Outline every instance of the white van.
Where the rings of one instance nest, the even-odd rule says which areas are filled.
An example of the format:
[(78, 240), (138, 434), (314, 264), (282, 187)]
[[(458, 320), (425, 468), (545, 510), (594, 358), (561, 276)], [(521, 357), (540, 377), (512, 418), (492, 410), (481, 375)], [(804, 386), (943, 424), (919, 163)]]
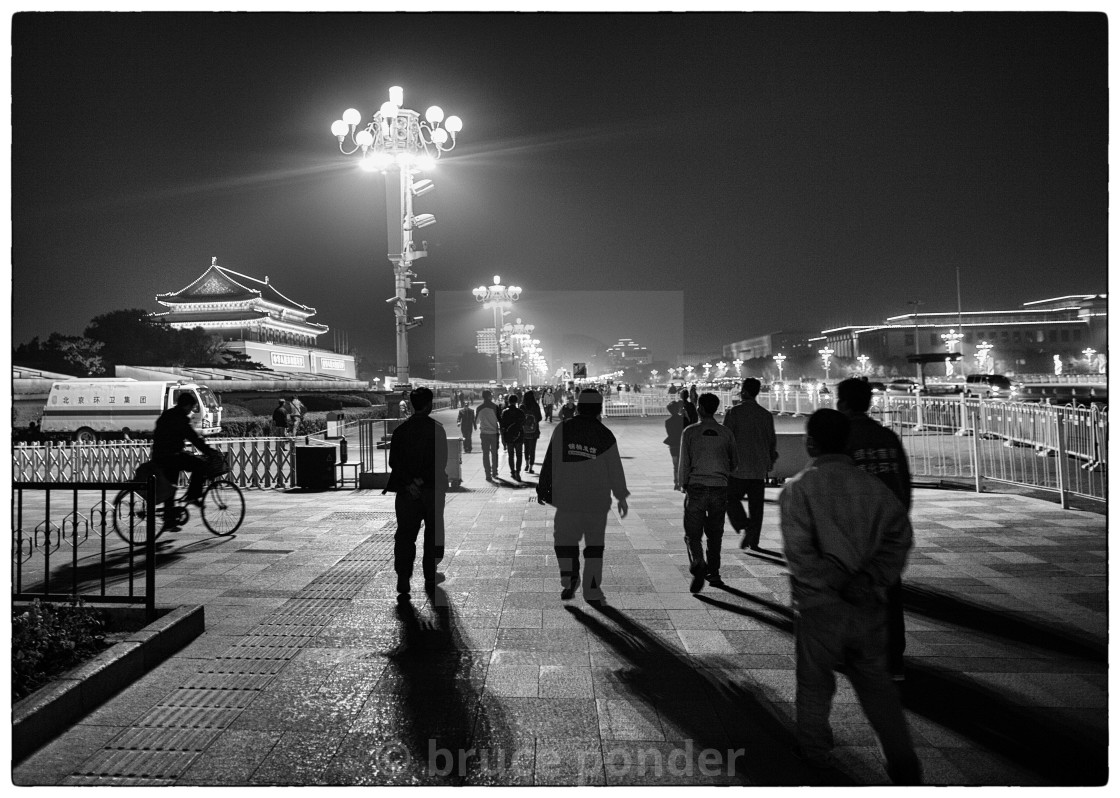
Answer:
[(51, 387), (43, 413), (40, 427), (43, 433), (68, 434), (75, 442), (92, 443), (100, 439), (151, 436), (160, 413), (176, 404), (179, 395), (185, 392), (195, 395), (197, 406), (191, 417), (192, 426), (203, 436), (220, 433), (222, 409), (214, 392), (208, 387), (184, 381), (145, 381), (128, 378), (97, 378), (57, 381)]

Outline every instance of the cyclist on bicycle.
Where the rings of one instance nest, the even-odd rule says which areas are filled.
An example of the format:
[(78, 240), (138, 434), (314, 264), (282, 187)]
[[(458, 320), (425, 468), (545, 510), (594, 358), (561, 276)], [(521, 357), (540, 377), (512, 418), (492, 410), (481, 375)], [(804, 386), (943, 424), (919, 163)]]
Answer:
[(175, 487), (181, 471), (189, 471), (191, 476), (186, 495), (186, 503), (200, 506), (205, 479), (211, 468), (208, 460), (183, 452), (185, 442), (189, 441), (209, 458), (220, 454), (206, 443), (190, 424), (190, 416), (197, 404), (194, 395), (188, 392), (182, 392), (177, 399), (175, 406), (164, 411), (159, 417), (155, 425), (151, 458), (153, 465), (160, 470), (171, 484), (170, 491), (164, 503), (164, 517), (162, 531), (173, 532), (181, 530), (176, 524), (177, 514), (174, 506), (175, 498)]

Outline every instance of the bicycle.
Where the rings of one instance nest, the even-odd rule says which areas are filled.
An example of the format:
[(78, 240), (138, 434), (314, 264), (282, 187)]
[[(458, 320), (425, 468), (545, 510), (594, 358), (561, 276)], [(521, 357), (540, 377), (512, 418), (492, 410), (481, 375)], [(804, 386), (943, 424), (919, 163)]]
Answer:
[[(210, 460), (212, 472), (206, 476), (200, 500), (200, 513), (203, 524), (211, 534), (224, 537), (234, 534), (243, 522), (245, 511), (244, 498), (239, 486), (223, 476), (228, 470), (222, 454)], [(113, 502), (113, 522), (116, 533), (124, 542), (132, 546), (144, 545), (149, 510), (144, 492), (127, 488), (119, 492)], [(190, 517), (185, 491), (181, 491), (174, 502), (175, 526), (185, 526)], [(157, 486), (157, 506), (154, 510), (157, 520), (156, 539), (163, 533), (161, 520), (163, 499)], [(146, 473), (143, 465), (137, 474), (137, 481), (145, 481)], [(161, 481), (170, 489), (165, 480), (157, 477), (157, 482)]]

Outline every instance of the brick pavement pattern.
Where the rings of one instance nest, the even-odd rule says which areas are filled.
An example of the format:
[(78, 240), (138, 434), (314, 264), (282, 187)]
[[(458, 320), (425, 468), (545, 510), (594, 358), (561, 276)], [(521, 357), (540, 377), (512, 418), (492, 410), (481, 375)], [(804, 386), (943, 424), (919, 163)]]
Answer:
[[(463, 490), (448, 495), (445, 581), (427, 598), (417, 573), (411, 604), (397, 604), (392, 566), (393, 497), (376, 491), (247, 492), (247, 523), (232, 539), (214, 539), (194, 524), (163, 546), (157, 593), (160, 605), (205, 604), (206, 634), (12, 769), (15, 784), (254, 785), (495, 784), (538, 785), (739, 784), (887, 784), (877, 744), (848, 683), (840, 676), (832, 715), (838, 764), (833, 771), (810, 771), (792, 755), (794, 679), (792, 623), (774, 487), (768, 488), (761, 553), (743, 552), (726, 541), (725, 586), (690, 595), (680, 493), (673, 493), (660, 420), (607, 420), (617, 437), (632, 494), (625, 522), (612, 513), (607, 530), (603, 610), (562, 600), (551, 535), (552, 508), (537, 506), (531, 485), (485, 483), (478, 451), (463, 456)], [(918, 489), (912, 514), (916, 542), (906, 574), (908, 679), (900, 687), (928, 783), (947, 785), (1095, 784), (1107, 778), (1107, 657), (1106, 518), (1033, 498)], [(451, 430), (453, 413), (435, 414)]]

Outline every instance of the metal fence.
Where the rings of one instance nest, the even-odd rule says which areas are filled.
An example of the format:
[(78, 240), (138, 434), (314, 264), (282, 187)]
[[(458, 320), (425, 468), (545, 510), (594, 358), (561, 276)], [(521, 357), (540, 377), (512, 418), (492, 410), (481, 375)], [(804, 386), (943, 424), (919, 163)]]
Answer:
[(1079, 407), (959, 397), (884, 397), (871, 412), (900, 435), (910, 459), (912, 472), (918, 477), (970, 480), (979, 491), (986, 479), (1058, 492), (1063, 506), (1067, 506), (1069, 494), (1107, 502), (1107, 460), (1108, 410), (1103, 406)]
[[(138, 467), (150, 459), (150, 442), (100, 442), (92, 444), (48, 444), (34, 445), (20, 444), (13, 448), (13, 480), (27, 483), (56, 482), (61, 483), (126, 481), (132, 479)], [(212, 438), (208, 444), (226, 454), (231, 470), (227, 477), (243, 488), (286, 489), (295, 486), (294, 454), (297, 438)]]
[(12, 488), (12, 601), (40, 600), (58, 602), (80, 599), (105, 603), (144, 604), (149, 620), (155, 618), (155, 513), (148, 513), (146, 521), (145, 544), (142, 548), (128, 545), (113, 532), (112, 503), (118, 491), (129, 489), (143, 492), (149, 506), (155, 506), (155, 480), (146, 483), (122, 481), (58, 483), (54, 482), (14, 482)]

